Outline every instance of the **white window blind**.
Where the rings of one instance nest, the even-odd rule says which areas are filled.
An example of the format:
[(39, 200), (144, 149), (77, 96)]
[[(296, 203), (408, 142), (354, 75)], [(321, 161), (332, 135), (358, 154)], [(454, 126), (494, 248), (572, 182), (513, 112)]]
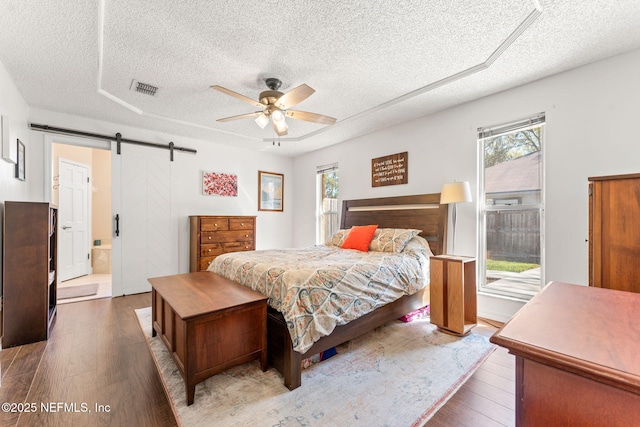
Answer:
[(320, 166), (317, 166), (317, 174), (322, 174), (326, 173), (331, 172), (338, 169), (338, 163), (333, 163), (329, 164)]
[(504, 124), (497, 125), (489, 127), (482, 127), (478, 128), (478, 139), (493, 137), (511, 132), (516, 130), (520, 130), (541, 125), (545, 122), (545, 113), (539, 113), (529, 117)]

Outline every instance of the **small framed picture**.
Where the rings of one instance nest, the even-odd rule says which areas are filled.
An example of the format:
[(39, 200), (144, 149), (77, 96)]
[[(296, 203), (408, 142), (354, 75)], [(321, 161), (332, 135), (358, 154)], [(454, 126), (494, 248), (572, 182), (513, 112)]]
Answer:
[(20, 180), (25, 181), (25, 146), (18, 138), (17, 143), (17, 161), (15, 165), (15, 177)]
[(284, 179), (284, 175), (282, 174), (262, 171), (258, 171), (258, 211), (276, 211), (283, 212)]

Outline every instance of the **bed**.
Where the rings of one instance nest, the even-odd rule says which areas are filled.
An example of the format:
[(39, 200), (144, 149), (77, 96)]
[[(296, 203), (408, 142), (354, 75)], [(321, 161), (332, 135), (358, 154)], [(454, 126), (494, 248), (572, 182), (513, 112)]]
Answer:
[[(231, 253), (220, 256), (210, 265), (209, 270), (249, 287), (270, 297), (268, 313), (268, 342), (269, 364), (283, 373), (285, 386), (292, 390), (301, 385), (301, 361), (329, 349), (428, 304), (428, 278), (429, 253), (444, 254), (447, 217), (447, 205), (439, 205), (440, 193), (419, 195), (343, 201), (340, 229), (349, 230), (353, 226), (376, 224), (379, 229), (371, 245), (380, 244), (375, 250), (363, 252), (351, 249), (339, 249), (348, 231), (336, 235), (331, 243), (308, 248)], [(393, 233), (394, 239), (375, 239)], [(390, 247), (389, 242), (399, 243), (400, 247)]]

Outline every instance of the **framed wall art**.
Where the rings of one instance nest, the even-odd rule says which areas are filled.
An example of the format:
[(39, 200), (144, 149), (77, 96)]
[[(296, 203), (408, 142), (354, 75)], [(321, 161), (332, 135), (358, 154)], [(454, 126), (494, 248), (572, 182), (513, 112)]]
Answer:
[(24, 181), (26, 179), (26, 175), (25, 164), (26, 164), (25, 157), (25, 146), (18, 138), (17, 143), (17, 161), (15, 167), (15, 177), (20, 180)]
[(284, 175), (282, 174), (262, 171), (258, 171), (258, 211), (276, 211), (283, 212), (284, 179)]
[(406, 184), (408, 183), (408, 152), (404, 152), (373, 159), (371, 161), (371, 177), (372, 187), (377, 187), (393, 185)]
[(237, 175), (233, 174), (222, 173), (203, 171), (202, 174), (202, 189), (203, 195), (215, 195), (231, 197), (237, 197), (238, 193), (238, 184)]

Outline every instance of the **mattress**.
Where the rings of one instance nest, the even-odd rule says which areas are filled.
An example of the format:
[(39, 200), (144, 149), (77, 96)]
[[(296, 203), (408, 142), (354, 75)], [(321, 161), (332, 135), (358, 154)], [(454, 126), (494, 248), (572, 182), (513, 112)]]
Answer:
[(330, 334), (336, 326), (345, 324), (403, 296), (412, 294), (428, 285), (430, 251), (423, 245), (415, 245), (400, 252), (361, 251), (321, 245), (306, 248), (267, 250), (230, 253), (219, 256), (209, 266), (209, 270), (242, 284), (269, 297), (268, 304), (283, 315), (292, 339), (294, 350), (304, 354), (319, 338)]

